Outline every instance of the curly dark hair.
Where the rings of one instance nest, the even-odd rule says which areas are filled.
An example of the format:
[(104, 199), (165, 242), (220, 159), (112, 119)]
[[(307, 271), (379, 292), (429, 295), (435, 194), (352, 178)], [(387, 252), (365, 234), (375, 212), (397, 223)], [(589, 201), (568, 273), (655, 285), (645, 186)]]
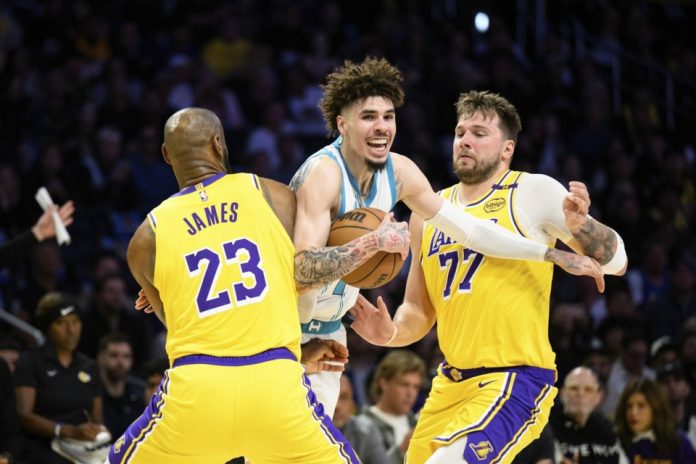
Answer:
[(379, 96), (390, 100), (396, 109), (404, 103), (404, 92), (401, 86), (403, 79), (401, 72), (384, 58), (379, 59), (368, 57), (362, 63), (356, 64), (349, 60), (328, 75), (326, 84), (322, 86), (324, 95), (319, 104), (330, 135), (335, 135), (338, 131), (336, 119), (343, 109), (354, 102), (370, 97)]
[(463, 115), (470, 116), (478, 112), (485, 116), (491, 116), (498, 115), (500, 122), (500, 128), (507, 136), (510, 139), (517, 142), (518, 134), (521, 130), (521, 122), (520, 117), (515, 107), (505, 98), (498, 94), (487, 91), (468, 91), (470, 92), (460, 94), (459, 98), (455, 105), (457, 110), (457, 119), (461, 118)]

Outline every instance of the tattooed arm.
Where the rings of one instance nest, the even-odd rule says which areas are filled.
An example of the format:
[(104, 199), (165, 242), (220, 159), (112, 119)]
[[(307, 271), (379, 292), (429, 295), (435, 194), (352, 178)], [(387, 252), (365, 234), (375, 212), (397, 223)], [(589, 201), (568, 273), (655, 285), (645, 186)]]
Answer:
[(560, 239), (576, 252), (589, 256), (597, 260), (606, 274), (622, 275), (626, 270), (626, 255), (622, 240), (616, 232), (587, 215), (590, 203), (586, 187), (578, 182), (570, 182), (570, 193), (557, 181), (545, 175), (527, 173), (520, 177), (516, 191), (515, 215), (523, 230), (533, 237), (541, 236), (539, 240), (548, 242)]
[(563, 199), (563, 207), (566, 225), (573, 236), (573, 240), (569, 242), (569, 246), (580, 249), (585, 254), (594, 258), (602, 265), (606, 267), (613, 267), (606, 272), (621, 275), (625, 273), (627, 265), (626, 255), (623, 242), (616, 232), (588, 215), (589, 209), (591, 203), (589, 193), (585, 185), (581, 182), (573, 181), (569, 183), (570, 193)]
[(332, 211), (337, 211), (340, 200), (341, 174), (333, 160), (324, 157), (315, 159), (302, 166), (291, 182), (291, 187), (295, 190), (297, 201), (297, 214), (295, 224), (294, 242), (296, 250), (295, 261), (295, 279), (299, 291), (317, 288), (339, 279), (354, 270), (377, 252), (384, 251), (408, 253), (408, 233), (406, 223), (392, 223), (390, 214), (386, 216), (380, 228), (341, 246), (333, 247), (326, 246), (331, 225)]

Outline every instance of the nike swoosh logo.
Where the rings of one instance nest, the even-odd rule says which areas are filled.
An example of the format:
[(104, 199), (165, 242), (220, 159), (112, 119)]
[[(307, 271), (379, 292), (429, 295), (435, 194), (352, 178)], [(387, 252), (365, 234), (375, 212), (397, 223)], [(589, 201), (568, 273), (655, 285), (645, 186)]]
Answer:
[(57, 374), (57, 370), (50, 370), (46, 372), (47, 376), (52, 377), (56, 375)]
[(480, 387), (478, 388), (482, 388), (496, 381), (494, 380), (490, 380), (492, 381), (484, 382), (479, 382), (478, 386)]
[(75, 310), (74, 306), (70, 306), (60, 310), (60, 312), (61, 316), (65, 316), (69, 314)]

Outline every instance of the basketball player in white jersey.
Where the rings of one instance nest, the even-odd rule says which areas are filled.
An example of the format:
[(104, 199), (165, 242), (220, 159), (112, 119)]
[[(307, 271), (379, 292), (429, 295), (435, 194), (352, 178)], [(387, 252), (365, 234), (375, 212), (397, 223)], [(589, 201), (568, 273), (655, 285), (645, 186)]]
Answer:
[[(396, 133), (395, 108), (404, 103), (400, 71), (385, 60), (369, 58), (358, 64), (348, 61), (328, 76), (320, 106), (329, 130), (339, 136), (335, 141), (309, 157), (295, 175), (290, 185), (298, 197), (294, 239), (296, 249), (295, 264), (295, 279), (301, 294), (299, 307), (304, 341), (315, 338), (334, 339), (346, 345), (346, 332), (340, 320), (356, 302), (358, 289), (345, 284), (341, 279), (379, 251), (398, 252), (404, 257), (408, 254), (409, 238), (406, 223), (391, 222), (392, 215), (388, 214), (378, 229), (339, 247), (326, 247), (332, 220), (355, 208), (366, 206), (389, 211), (400, 199), (414, 212), (465, 246), (485, 255), (503, 258), (553, 262), (571, 274), (594, 276), (601, 291), (604, 285), (602, 269), (593, 259), (550, 248), (514, 234), (488, 221), (477, 219), (458, 209), (435, 193), (423, 173), (409, 158), (389, 151)], [(313, 390), (324, 407), (325, 415), (332, 417), (339, 392), (341, 372), (321, 372), (309, 376)]]

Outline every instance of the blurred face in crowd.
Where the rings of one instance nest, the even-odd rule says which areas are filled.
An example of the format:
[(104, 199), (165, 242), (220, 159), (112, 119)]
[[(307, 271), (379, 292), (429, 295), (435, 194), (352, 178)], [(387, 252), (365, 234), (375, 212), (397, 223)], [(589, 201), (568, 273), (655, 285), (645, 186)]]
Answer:
[(504, 160), (509, 160), (512, 155), (515, 144), (512, 140), (506, 139), (499, 125), (500, 121), (498, 115), (490, 116), (477, 112), (472, 115), (463, 115), (458, 121), (453, 142), (453, 162), (454, 170), (461, 182), (465, 184), (478, 184), (488, 179), (497, 172)]
[(113, 342), (108, 344), (104, 351), (100, 353), (98, 358), (99, 364), (109, 380), (114, 382), (123, 379), (130, 372), (132, 365), (132, 350), (130, 344), (126, 342)]
[(563, 404), (565, 414), (573, 418), (583, 426), (589, 416), (599, 404), (602, 398), (602, 394), (597, 379), (594, 374), (590, 369), (583, 367), (578, 367), (571, 371), (566, 377), (561, 393), (561, 400)]
[(636, 434), (646, 432), (652, 428), (652, 422), (653, 418), (652, 409), (644, 394), (639, 392), (636, 392), (628, 397), (626, 410), (627, 422), (632, 433)]
[(159, 385), (163, 378), (163, 375), (159, 373), (149, 375), (146, 379), (145, 396), (146, 405), (155, 393)]
[(356, 406), (353, 397), (353, 389), (350, 380), (345, 375), (340, 378), (340, 392), (332, 421), (337, 427), (342, 428), (348, 421), (355, 412)]
[(104, 308), (111, 312), (116, 312), (122, 309), (126, 303), (127, 299), (125, 282), (119, 277), (110, 277), (103, 285), (99, 297)]
[(670, 374), (660, 378), (658, 382), (661, 385), (668, 397), (671, 405), (676, 406), (686, 399), (690, 392), (690, 388), (688, 382), (680, 375)]
[(50, 324), (48, 331), (48, 338), (54, 345), (58, 349), (71, 352), (75, 351), (80, 339), (82, 326), (80, 317), (75, 313), (61, 316)]
[(621, 358), (623, 364), (625, 368), (630, 374), (637, 375), (641, 375), (643, 367), (645, 366), (647, 359), (647, 345), (645, 341), (641, 340), (635, 340), (622, 351)]
[(364, 159), (369, 168), (376, 170), (384, 167), (396, 133), (396, 116), (393, 103), (384, 97), (374, 96), (357, 101), (344, 108), (337, 119), (337, 126), (343, 138), (342, 151), (358, 158)]
[(417, 399), (422, 383), (423, 379), (420, 373), (416, 372), (397, 374), (391, 379), (380, 379), (379, 384), (382, 392), (378, 403), (380, 408), (388, 413), (396, 415), (405, 415), (412, 409)]

